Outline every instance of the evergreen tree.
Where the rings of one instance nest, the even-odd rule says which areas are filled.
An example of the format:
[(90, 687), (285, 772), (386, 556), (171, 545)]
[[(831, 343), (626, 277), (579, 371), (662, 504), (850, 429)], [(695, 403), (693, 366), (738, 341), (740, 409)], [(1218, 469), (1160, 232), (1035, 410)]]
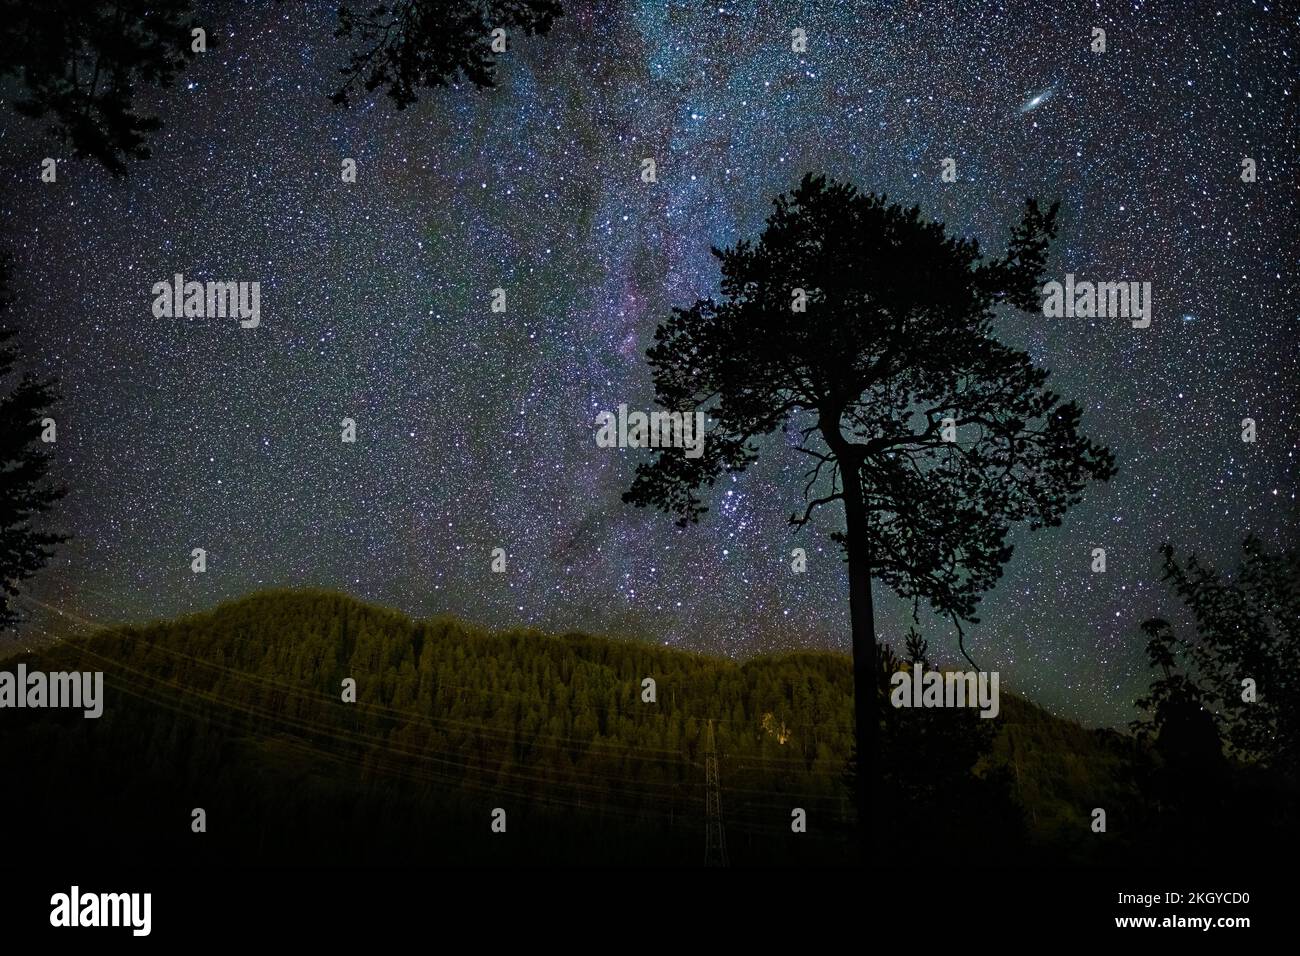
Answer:
[(803, 512), (790, 515), (797, 530), (822, 506), (841, 502), (845, 529), (834, 533), (848, 562), (857, 745), (856, 801), (864, 834), (869, 816), (867, 776), (879, 721), (873, 675), (877, 656), (871, 583), (877, 580), (917, 604), (923, 599), (955, 625), (963, 652), (961, 623), (974, 621), (979, 594), (993, 586), (1013, 550), (1005, 541), (1012, 524), (1025, 521), (1033, 528), (1057, 525), (1090, 481), (1108, 479), (1114, 472), (1113, 455), (1080, 434), (1081, 409), (1044, 387), (1049, 374), (1025, 353), (999, 343), (991, 331), (997, 306), (1036, 312), (1057, 210), (1030, 201), (1003, 257), (985, 258), (975, 241), (947, 236), (944, 226), (873, 194), (810, 173), (791, 194), (780, 196), (760, 238), (713, 253), (721, 261), (721, 302), (702, 298), (661, 323), (648, 354), (659, 404), (672, 412), (705, 412), (713, 421), (699, 458), (661, 447), (639, 470), (625, 501), (674, 513), (685, 526), (706, 511), (698, 492), (755, 461), (766, 438), (783, 429), (788, 444), (811, 459)]
[(39, 528), (36, 523), (66, 492), (49, 480), (50, 446), (41, 440), (42, 424), (56, 398), (56, 383), (51, 379), (39, 379), (25, 372), (8, 389), (3, 388), (17, 370), (18, 354), (13, 344), (18, 332), (7, 323), (12, 304), (8, 289), (9, 257), (0, 254), (0, 631), (19, 620), (11, 601), (20, 593), (19, 585), (46, 565), (54, 553), (54, 548), (68, 537)]

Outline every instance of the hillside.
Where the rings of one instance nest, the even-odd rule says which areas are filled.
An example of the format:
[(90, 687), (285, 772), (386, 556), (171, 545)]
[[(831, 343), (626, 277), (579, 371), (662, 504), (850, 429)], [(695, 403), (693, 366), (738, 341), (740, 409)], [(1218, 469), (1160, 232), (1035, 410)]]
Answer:
[[(0, 761), (22, 769), (2, 791), (0, 813), (39, 843), (55, 831), (75, 847), (168, 860), (275, 860), (449, 862), (604, 860), (656, 863), (698, 863), (703, 854), (705, 740), (713, 721), (729, 850), (734, 862), (845, 862), (853, 816), (842, 777), (851, 752), (851, 675), (848, 658), (830, 653), (794, 653), (737, 663), (646, 644), (522, 631), (487, 633), (448, 617), (419, 622), (333, 592), (269, 591), (174, 621), (110, 630), (5, 661), (0, 668), (105, 671), (104, 717), (87, 721), (78, 711), (0, 710)], [(1134, 800), (1130, 742), (1111, 732), (1087, 730), (1004, 693), (997, 735), (976, 766), (980, 779), (1006, 772), (1027, 848), (1086, 831), (1087, 811), (1101, 794), (1117, 803)], [(491, 833), (489, 816), (498, 806), (507, 812), (507, 834)], [(808, 833), (790, 833), (791, 810), (807, 810)], [(207, 811), (208, 833), (191, 833), (191, 809)], [(657, 701), (642, 702), (642, 680), (656, 681)], [(347, 678), (356, 680), (356, 703), (342, 700)]]

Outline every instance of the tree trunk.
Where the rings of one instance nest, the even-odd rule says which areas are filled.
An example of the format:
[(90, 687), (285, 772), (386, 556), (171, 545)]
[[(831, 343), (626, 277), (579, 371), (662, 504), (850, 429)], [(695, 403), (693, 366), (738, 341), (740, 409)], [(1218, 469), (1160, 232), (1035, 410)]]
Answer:
[(877, 756), (879, 724), (876, 679), (877, 664), (871, 579), (871, 558), (867, 535), (867, 517), (858, 467), (852, 456), (840, 457), (846, 522), (845, 542), (848, 558), (854, 687), (855, 737), (856, 753), (855, 800), (858, 819), (859, 860), (864, 864), (870, 863), (871, 791)]

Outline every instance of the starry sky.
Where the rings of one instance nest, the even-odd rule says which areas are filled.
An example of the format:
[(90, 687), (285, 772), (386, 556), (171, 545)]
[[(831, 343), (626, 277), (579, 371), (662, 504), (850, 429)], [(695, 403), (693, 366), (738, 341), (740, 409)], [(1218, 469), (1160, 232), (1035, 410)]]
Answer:
[[(94, 622), (138, 620), (199, 610), (263, 587), (321, 584), (418, 615), (449, 612), (492, 628), (521, 625), (634, 637), (737, 657), (803, 647), (849, 648), (846, 571), (828, 535), (843, 518), (828, 508), (796, 537), (787, 518), (800, 504), (806, 461), (774, 444), (751, 471), (719, 484), (702, 524), (682, 532), (669, 517), (620, 502), (643, 452), (595, 446), (597, 411), (654, 406), (644, 351), (669, 309), (717, 292), (718, 268), (708, 249), (758, 235), (773, 197), (815, 170), (906, 202), (997, 252), (1027, 195), (1062, 200), (1062, 227), (1048, 277), (1153, 283), (1154, 322), (1006, 315), (997, 333), (1055, 372), (1049, 384), (1085, 407), (1084, 432), (1113, 449), (1121, 472), (1051, 530), (1015, 533), (1016, 552), (967, 639), (979, 665), (1055, 712), (1097, 725), (1125, 722), (1148, 679), (1139, 622), (1174, 607), (1158, 576), (1157, 547), (1166, 540), (1228, 565), (1248, 529), (1275, 546), (1297, 541), (1297, 147), (1295, 22), (1263, 2), (1165, 4), (645, 2), (575, 0), (547, 38), (514, 39), (495, 90), (442, 89), (399, 113), (381, 95), (340, 110), (326, 100), (346, 51), (332, 36), (332, 3), (227, 3), (203, 16), (224, 42), (188, 68), (171, 91), (141, 91), (167, 125), (124, 180), (69, 156), (55, 185), (39, 182), (39, 159), (62, 154), (6, 109), (0, 119), (0, 211), (29, 367), (62, 379), (56, 473), (70, 488), (57, 523), (75, 537), (28, 590), (40, 602)], [(261, 327), (244, 331), (234, 319), (154, 319), (150, 287), (179, 271), (188, 278), (261, 281)], [(899, 644), (912, 609), (877, 586), (877, 631)], [(956, 663), (954, 632), (923, 615), (934, 657)], [(35, 638), (67, 624), (37, 607), (20, 638)], [(808, 573), (791, 573), (790, 550), (807, 549)], [(208, 573), (189, 571), (194, 547), (208, 550)], [(489, 572), (493, 547), (508, 551), (506, 574)], [(1107, 548), (1107, 573), (1090, 572), (1092, 548)], [(357, 420), (357, 444), (339, 441), (344, 416)], [(640, 181), (642, 158), (656, 158), (658, 183)], [(1242, 418), (1257, 419), (1259, 441), (1241, 442)], [(807, 31), (808, 53), (790, 51), (792, 28)], [(357, 183), (340, 181), (342, 158), (357, 160)], [(1089, 50), (1093, 26), (1107, 31), (1107, 52)], [(1240, 181), (1242, 158), (1257, 161), (1258, 182)], [(495, 287), (507, 289), (507, 313), (489, 310)], [(957, 182), (939, 180), (944, 158), (957, 160)]]

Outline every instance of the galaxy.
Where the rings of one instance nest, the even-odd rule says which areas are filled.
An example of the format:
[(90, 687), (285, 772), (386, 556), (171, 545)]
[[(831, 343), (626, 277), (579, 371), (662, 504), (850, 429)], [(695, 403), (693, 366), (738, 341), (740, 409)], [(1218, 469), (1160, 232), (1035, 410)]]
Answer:
[(1030, 112), (1047, 102), (1053, 95), (1056, 89), (1055, 84), (1041, 91), (1034, 94), (1027, 99), (1020, 108), (1021, 114)]
[[(570, 3), (547, 37), (513, 38), (491, 91), (460, 85), (429, 92), (400, 112), (378, 94), (342, 109), (328, 102), (346, 51), (333, 36), (333, 5), (260, 2), (198, 11), (222, 45), (197, 58), (170, 90), (140, 93), (166, 125), (122, 179), (87, 161), (61, 158), (57, 183), (41, 183), (38, 164), (51, 151), (35, 124), (9, 117), (0, 128), (0, 217), (29, 364), (61, 380), (57, 477), (71, 488), (56, 517), (73, 539), (27, 588), (36, 603), (18, 640), (35, 640), (81, 621), (109, 623), (185, 614), (266, 587), (324, 585), (419, 616), (448, 612), (485, 626), (590, 631), (738, 657), (801, 648), (849, 649), (848, 587), (831, 508), (794, 536), (806, 465), (793, 454), (773, 454), (709, 491), (709, 513), (693, 528), (621, 502), (644, 450), (598, 446), (596, 418), (605, 409), (654, 407), (645, 351), (669, 310), (719, 291), (714, 248), (757, 236), (776, 196), (818, 171), (911, 205), (998, 252), (1028, 195), (1062, 203), (1050, 274), (1152, 284), (1151, 327), (1106, 318), (1007, 316), (997, 334), (1054, 372), (1049, 385), (1085, 408), (1083, 431), (1115, 452), (1119, 472), (1052, 529), (1015, 532), (1015, 553), (965, 639), (982, 667), (1057, 713), (1099, 725), (1126, 722), (1149, 677), (1140, 622), (1176, 604), (1159, 579), (1157, 548), (1165, 542), (1229, 565), (1248, 529), (1273, 546), (1296, 540), (1297, 156), (1295, 24), (1268, 3), (1182, 6), (1009, 3)], [(153, 315), (153, 287), (174, 278), (260, 283), (260, 323)], [(876, 584), (876, 628), (897, 644), (911, 621), (911, 606)], [(920, 623), (940, 661), (958, 659), (953, 630), (923, 611)], [(807, 549), (808, 573), (791, 574), (792, 548)], [(190, 573), (192, 549), (206, 549), (207, 574)], [(1242, 443), (1242, 419), (1258, 422), (1258, 442)], [(1108, 551), (1106, 574), (1089, 570), (1096, 547)], [(1092, 28), (1106, 29), (1106, 53), (1090, 50)], [(338, 441), (344, 418), (356, 422), (356, 443)], [(505, 549), (507, 572), (490, 573), (494, 548)], [(807, 32), (807, 52), (791, 51), (793, 29)], [(643, 159), (656, 160), (656, 182), (642, 181)], [(347, 158), (356, 160), (356, 183), (339, 177)], [(1245, 158), (1258, 164), (1254, 183), (1241, 178)]]

